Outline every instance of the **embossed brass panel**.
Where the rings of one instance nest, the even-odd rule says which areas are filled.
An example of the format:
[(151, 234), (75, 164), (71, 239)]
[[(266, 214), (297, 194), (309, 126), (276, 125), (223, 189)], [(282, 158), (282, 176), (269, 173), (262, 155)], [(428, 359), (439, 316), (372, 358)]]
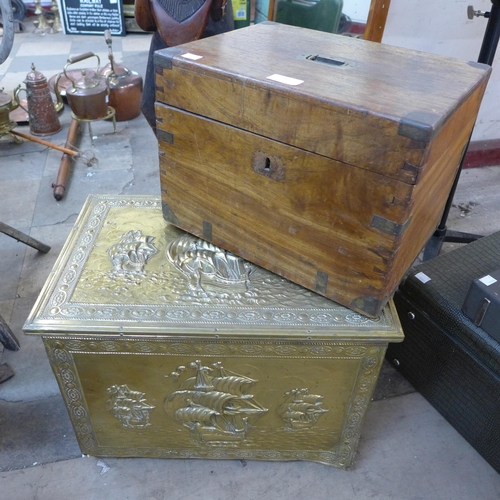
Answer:
[(392, 303), (375, 321), (358, 314), (167, 224), (162, 216), (160, 197), (90, 196), (24, 328), (26, 333), (41, 334), (83, 453), (101, 456), (134, 457), (217, 458), (276, 460), (309, 460), (347, 468), (353, 461), (364, 415), (373, 391), (388, 341), (402, 341), (403, 335)]

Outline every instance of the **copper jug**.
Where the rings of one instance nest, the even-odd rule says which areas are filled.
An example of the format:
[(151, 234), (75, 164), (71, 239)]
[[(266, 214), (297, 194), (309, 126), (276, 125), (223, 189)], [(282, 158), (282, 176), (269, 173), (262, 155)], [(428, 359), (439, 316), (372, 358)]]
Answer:
[(115, 63), (112, 51), (112, 42), (109, 30), (105, 30), (105, 40), (108, 46), (108, 55), (110, 62), (100, 70), (100, 74), (109, 78), (110, 96), (109, 104), (115, 109), (116, 115), (116, 121), (125, 121), (130, 120), (139, 116), (141, 112), (140, 107), (142, 95), (143, 81), (141, 76), (136, 72), (128, 69), (122, 65)]
[[(63, 71), (66, 78), (71, 82), (66, 89), (66, 98), (73, 113), (77, 119), (86, 120), (98, 120), (104, 118), (109, 115), (109, 89), (108, 78), (99, 74), (100, 60), (99, 56), (91, 52), (90, 52), (68, 59)], [(98, 63), (96, 71), (81, 70), (82, 77), (76, 82), (67, 71), (68, 67), (73, 64), (84, 60), (91, 57), (96, 57)], [(59, 79), (63, 74), (59, 74), (54, 86), (56, 94), (60, 94), (58, 89)]]
[[(54, 134), (61, 130), (61, 126), (58, 116), (58, 112), (63, 108), (63, 103), (59, 95), (57, 98), (57, 103), (54, 103), (50, 91), (47, 80), (41, 72), (37, 71), (33, 63), (31, 69), (23, 83), (25, 84), (26, 88), (22, 88), (20, 84), (14, 91), (14, 98), (18, 105), (28, 113), (30, 132), (34, 135), (38, 135), (42, 136)], [(21, 91), (25, 91), (27, 96), (27, 110), (21, 103), (19, 96)]]

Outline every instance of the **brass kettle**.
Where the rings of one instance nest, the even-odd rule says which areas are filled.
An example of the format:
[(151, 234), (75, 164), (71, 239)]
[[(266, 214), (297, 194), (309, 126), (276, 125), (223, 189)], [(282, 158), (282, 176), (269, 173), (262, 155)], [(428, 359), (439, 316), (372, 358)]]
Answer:
[(17, 108), (18, 104), (13, 102), (13, 100), (9, 94), (3, 92), (3, 87), (0, 90), (0, 136), (7, 134), (17, 126), (17, 123), (10, 119), (9, 113)]
[[(108, 78), (99, 74), (100, 60), (99, 56), (91, 52), (90, 52), (68, 59), (63, 71), (66, 78), (71, 82), (66, 88), (66, 98), (73, 113), (77, 119), (86, 120), (96, 120), (104, 118), (109, 114), (109, 83)], [(96, 71), (81, 70), (81, 79), (77, 81), (71, 78), (67, 71), (68, 67), (71, 65), (91, 57), (97, 57), (98, 63)], [(54, 86), (56, 94), (60, 96), (59, 87), (59, 80), (62, 74), (59, 74), (55, 81)]]
[(108, 57), (110, 62), (99, 71), (101, 75), (109, 78), (110, 95), (109, 104), (115, 109), (116, 115), (116, 121), (125, 121), (133, 119), (140, 115), (141, 111), (140, 107), (142, 95), (143, 83), (142, 77), (136, 72), (128, 69), (122, 65), (116, 63), (112, 51), (112, 40), (109, 30), (105, 30), (104, 34), (106, 42), (108, 46)]
[[(41, 72), (37, 71), (33, 63), (30, 71), (24, 81), (26, 88), (22, 88), (20, 84), (14, 91), (14, 98), (18, 105), (28, 113), (30, 132), (34, 135), (51, 135), (61, 130), (61, 125), (58, 117), (58, 113), (64, 106), (60, 95), (56, 95), (57, 99), (57, 103), (53, 102), (47, 80)], [(27, 98), (27, 110), (21, 103), (19, 95), (22, 91), (26, 92)]]

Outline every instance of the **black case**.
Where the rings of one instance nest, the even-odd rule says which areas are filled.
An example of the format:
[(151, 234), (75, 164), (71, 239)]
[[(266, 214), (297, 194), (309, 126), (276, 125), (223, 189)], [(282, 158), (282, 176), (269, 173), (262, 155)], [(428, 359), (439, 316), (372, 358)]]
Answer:
[(496, 470), (500, 472), (500, 343), (473, 323), (461, 310), (471, 282), (475, 278), (492, 272), (500, 267), (500, 231), (424, 263), (414, 269), (400, 286), (394, 298), (406, 339), (400, 344), (388, 344), (387, 357), (416, 388)]
[(475, 325), (480, 327), (492, 336), (495, 340), (500, 341), (500, 268), (472, 281), (463, 305), (462, 310), (467, 317), (472, 320)]

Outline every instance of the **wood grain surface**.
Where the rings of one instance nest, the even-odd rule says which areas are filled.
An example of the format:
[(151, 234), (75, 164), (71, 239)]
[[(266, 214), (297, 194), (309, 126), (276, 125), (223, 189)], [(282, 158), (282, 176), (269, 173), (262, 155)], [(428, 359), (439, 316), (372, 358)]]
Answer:
[[(404, 166), (408, 164), (423, 166), (428, 145), (459, 104), (487, 80), (491, 69), (485, 66), (470, 65), (462, 61), (356, 39), (273, 23), (262, 23), (258, 25), (157, 52), (157, 101), (332, 158), (409, 182), (413, 179)], [(415, 114), (423, 116), (415, 124), (415, 137), (400, 135), (400, 122), (414, 119)], [(268, 79), (273, 73), (304, 81), (296, 86), (282, 84)], [(346, 62), (343, 66), (320, 63), (305, 57), (318, 54), (335, 61)], [(423, 129), (426, 133), (426, 141), (414, 140)], [(182, 56), (187, 53), (202, 57), (194, 61)]]

